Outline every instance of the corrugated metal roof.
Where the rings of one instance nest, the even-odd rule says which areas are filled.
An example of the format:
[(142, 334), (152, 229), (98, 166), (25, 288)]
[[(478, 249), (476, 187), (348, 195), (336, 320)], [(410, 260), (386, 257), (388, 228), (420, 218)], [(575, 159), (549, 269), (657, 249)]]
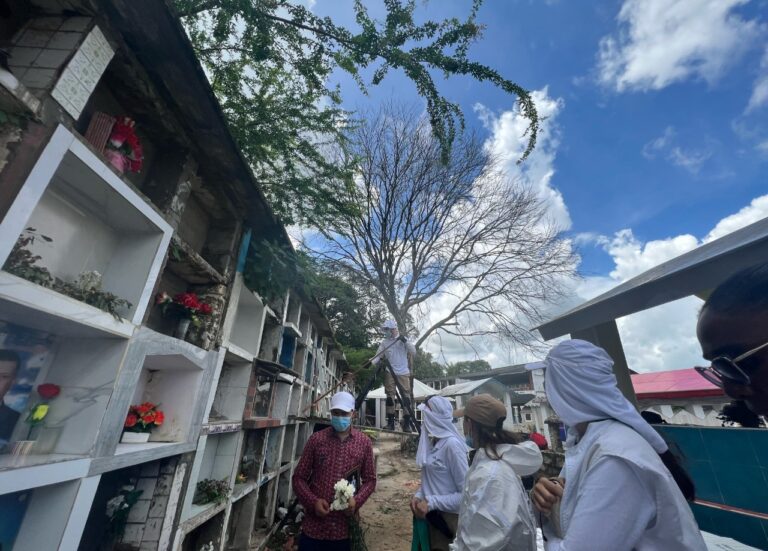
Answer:
[(694, 368), (687, 369), (637, 374), (630, 375), (638, 400), (659, 399), (673, 399), (724, 396), (723, 390), (717, 387), (699, 375)]
[(451, 396), (458, 396), (472, 393), (476, 390), (492, 380), (492, 377), (483, 379), (463, 382), (448, 386), (440, 390), (439, 394), (446, 397)]

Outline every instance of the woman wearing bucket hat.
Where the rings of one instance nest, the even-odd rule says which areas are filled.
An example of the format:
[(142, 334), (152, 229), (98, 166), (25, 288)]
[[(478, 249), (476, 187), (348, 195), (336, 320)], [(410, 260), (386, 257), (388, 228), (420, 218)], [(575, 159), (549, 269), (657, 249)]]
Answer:
[(543, 525), (548, 551), (590, 551), (697, 551), (707, 549), (685, 498), (692, 500), (695, 494), (693, 483), (672, 455), (663, 439), (643, 418), (617, 387), (610, 356), (601, 348), (583, 340), (567, 340), (556, 345), (542, 362), (527, 365), (527, 369), (545, 369), (545, 389), (549, 403), (567, 428), (565, 463), (559, 480), (539, 479), (532, 492), (533, 505), (543, 514), (554, 516)]
[(455, 417), (464, 417), (464, 433), (468, 445), (477, 450), (467, 476), (462, 498), (457, 535), (452, 550), (457, 551), (489, 551), (493, 550), (536, 551), (536, 526), (532, 510), (520, 477), (531, 475), (538, 471), (542, 463), (542, 455), (537, 445), (501, 428), (506, 417), (506, 409), (503, 403), (486, 393), (469, 398), (465, 408), (455, 412)]

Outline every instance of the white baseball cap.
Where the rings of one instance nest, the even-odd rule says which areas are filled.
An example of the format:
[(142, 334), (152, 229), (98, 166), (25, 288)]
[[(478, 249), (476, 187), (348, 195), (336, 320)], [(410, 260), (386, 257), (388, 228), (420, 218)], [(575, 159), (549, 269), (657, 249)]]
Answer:
[(398, 327), (396, 321), (392, 319), (388, 319), (382, 324), (382, 328), (385, 329), (397, 329)]
[(330, 410), (340, 410), (346, 412), (350, 412), (355, 410), (355, 399), (351, 393), (343, 391), (334, 394), (331, 400)]

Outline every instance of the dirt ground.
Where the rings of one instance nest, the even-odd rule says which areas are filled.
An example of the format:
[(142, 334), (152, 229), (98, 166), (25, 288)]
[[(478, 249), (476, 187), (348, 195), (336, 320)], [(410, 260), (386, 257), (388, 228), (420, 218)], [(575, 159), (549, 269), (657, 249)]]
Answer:
[(419, 485), (420, 471), (416, 466), (414, 458), (404, 458), (400, 450), (401, 436), (381, 433), (374, 447), (379, 450), (378, 461), (378, 478), (376, 490), (361, 511), (363, 523), (367, 529), (366, 540), (369, 551), (409, 551), (411, 547), (412, 517), (409, 506), (410, 500)]

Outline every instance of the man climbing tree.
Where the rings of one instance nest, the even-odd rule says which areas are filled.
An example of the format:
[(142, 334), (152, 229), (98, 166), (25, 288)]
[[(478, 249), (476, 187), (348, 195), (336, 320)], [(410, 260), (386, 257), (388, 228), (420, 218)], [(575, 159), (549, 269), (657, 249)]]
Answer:
[(395, 420), (397, 416), (397, 400), (398, 386), (403, 390), (402, 400), (405, 410), (402, 425), (403, 431), (410, 431), (412, 427), (411, 419), (408, 408), (413, 402), (412, 395), (412, 376), (411, 363), (416, 354), (416, 348), (405, 336), (400, 335), (397, 323), (393, 320), (386, 320), (382, 326), (382, 331), (385, 335), (385, 339), (381, 343), (373, 360), (373, 364), (377, 364), (383, 359), (388, 361), (394, 373), (394, 377), (389, 370), (385, 371), (386, 413), (387, 417), (387, 428), (395, 431)]

